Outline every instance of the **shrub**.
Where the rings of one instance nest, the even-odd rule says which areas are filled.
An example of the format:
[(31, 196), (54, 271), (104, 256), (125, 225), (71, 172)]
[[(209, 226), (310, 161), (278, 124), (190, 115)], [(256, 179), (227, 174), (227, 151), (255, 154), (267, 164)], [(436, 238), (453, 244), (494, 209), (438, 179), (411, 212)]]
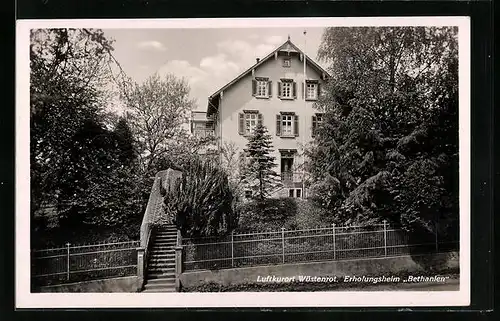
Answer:
[(285, 223), (297, 215), (297, 203), (295, 199), (291, 198), (275, 198), (273, 199), (255, 200), (242, 204), (239, 208), (240, 216), (238, 222), (238, 227), (237, 232), (241, 233), (248, 232), (253, 232), (267, 230), (277, 230), (285, 226)]
[(185, 163), (181, 169), (183, 173), (180, 179), (175, 182), (165, 193), (164, 199), (165, 209), (164, 213), (157, 223), (161, 223), (167, 221), (169, 217), (174, 217), (177, 226), (182, 232), (184, 236), (191, 237), (218, 235), (223, 234), (232, 230), (236, 224), (237, 220), (237, 216), (235, 210), (235, 199), (229, 186), (227, 174), (215, 163), (194, 158)]

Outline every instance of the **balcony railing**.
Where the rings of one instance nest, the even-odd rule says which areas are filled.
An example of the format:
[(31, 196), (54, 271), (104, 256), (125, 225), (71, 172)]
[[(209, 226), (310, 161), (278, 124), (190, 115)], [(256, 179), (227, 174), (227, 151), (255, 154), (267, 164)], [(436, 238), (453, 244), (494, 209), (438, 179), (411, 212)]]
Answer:
[(197, 128), (193, 130), (193, 134), (198, 137), (204, 138), (213, 137), (215, 136), (215, 131), (216, 130), (212, 129)]
[(302, 174), (297, 172), (292, 172), (289, 171), (285, 172), (281, 172), (281, 179), (283, 183), (287, 183), (300, 182), (302, 181)]

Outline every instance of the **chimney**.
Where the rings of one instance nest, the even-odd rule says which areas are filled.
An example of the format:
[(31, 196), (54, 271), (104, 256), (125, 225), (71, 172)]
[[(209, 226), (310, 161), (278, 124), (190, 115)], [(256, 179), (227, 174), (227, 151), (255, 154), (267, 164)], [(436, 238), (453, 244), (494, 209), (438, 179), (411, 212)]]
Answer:
[(256, 63), (259, 63), (260, 59), (261, 58), (256, 58)]

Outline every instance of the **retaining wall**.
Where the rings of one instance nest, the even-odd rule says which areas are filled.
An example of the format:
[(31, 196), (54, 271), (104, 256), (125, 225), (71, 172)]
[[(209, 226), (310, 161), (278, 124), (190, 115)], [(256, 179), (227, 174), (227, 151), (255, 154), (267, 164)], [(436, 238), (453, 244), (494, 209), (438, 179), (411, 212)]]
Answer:
[(129, 277), (124, 277), (89, 281), (74, 283), (63, 284), (59, 285), (48, 286), (40, 287), (32, 292), (95, 292), (104, 293), (111, 292), (115, 293), (120, 292), (136, 292), (138, 288), (138, 280), (137, 276), (131, 276)]
[(265, 277), (269, 275), (279, 277), (290, 277), (299, 275), (310, 276), (360, 276), (364, 275), (368, 276), (383, 275), (389, 276), (393, 274), (404, 272), (413, 273), (423, 271), (429, 271), (430, 268), (436, 272), (459, 268), (459, 260), (457, 252), (442, 253), (422, 255), (361, 259), (336, 261), (272, 265), (229, 269), (194, 271), (182, 273), (180, 277), (181, 286), (188, 287), (199, 285), (208, 282), (214, 282), (223, 285), (250, 283), (257, 283), (257, 276)]

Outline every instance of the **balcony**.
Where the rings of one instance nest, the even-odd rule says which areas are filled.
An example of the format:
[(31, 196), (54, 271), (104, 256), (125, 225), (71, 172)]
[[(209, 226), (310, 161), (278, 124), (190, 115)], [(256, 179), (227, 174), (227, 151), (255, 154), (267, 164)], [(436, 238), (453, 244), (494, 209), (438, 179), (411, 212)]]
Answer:
[(196, 128), (193, 130), (193, 134), (198, 137), (203, 138), (208, 138), (215, 137), (215, 131), (214, 129), (206, 128)]
[(298, 184), (301, 184), (302, 180), (302, 173), (296, 172), (281, 172), (281, 180), (285, 187), (293, 187)]

